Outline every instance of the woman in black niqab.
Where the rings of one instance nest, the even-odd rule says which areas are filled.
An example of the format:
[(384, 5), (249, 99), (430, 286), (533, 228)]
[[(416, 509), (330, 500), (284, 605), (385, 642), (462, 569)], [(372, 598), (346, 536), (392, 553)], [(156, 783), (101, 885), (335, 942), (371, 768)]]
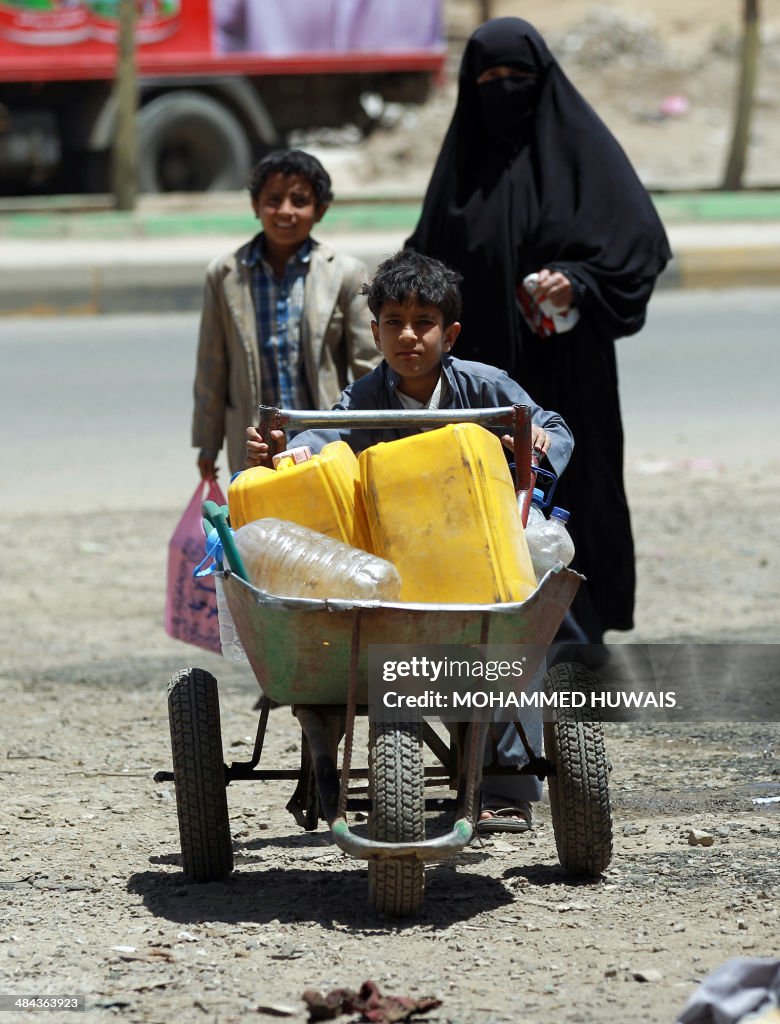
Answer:
[[(608, 630), (633, 628), (634, 556), (629, 514), (623, 484), (623, 446), (614, 340), (639, 331), (654, 284), (671, 255), (663, 228), (648, 195), (615, 138), (564, 74), (537, 31), (521, 18), (500, 18), (485, 23), (469, 38), (461, 64), (457, 105), (430, 181), (418, 227), (406, 244), (457, 268), (462, 274), (463, 315), (457, 355), (503, 367), (544, 407), (562, 414), (576, 438), (573, 457), (558, 487), (555, 503), (568, 508), (576, 552), (574, 566), (588, 577), (573, 605), (577, 620), (594, 643)], [(540, 337), (520, 311), (518, 287), (527, 275), (545, 271), (551, 299), (575, 305), (580, 318), (570, 331)]]

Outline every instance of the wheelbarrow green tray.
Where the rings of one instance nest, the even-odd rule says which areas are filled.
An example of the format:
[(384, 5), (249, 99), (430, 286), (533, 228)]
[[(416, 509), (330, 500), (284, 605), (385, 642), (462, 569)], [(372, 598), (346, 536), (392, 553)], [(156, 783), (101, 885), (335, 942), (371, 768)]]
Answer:
[(347, 702), (353, 651), (357, 654), (353, 699), (360, 706), (368, 703), (368, 648), (373, 645), (427, 645), (528, 644), (541, 651), (551, 643), (583, 577), (561, 566), (547, 574), (535, 592), (524, 602), (484, 605), (383, 603), (325, 599), (285, 598), (264, 593), (230, 571), (223, 573), (226, 598), (249, 662), (264, 695), (277, 704), (342, 705)]

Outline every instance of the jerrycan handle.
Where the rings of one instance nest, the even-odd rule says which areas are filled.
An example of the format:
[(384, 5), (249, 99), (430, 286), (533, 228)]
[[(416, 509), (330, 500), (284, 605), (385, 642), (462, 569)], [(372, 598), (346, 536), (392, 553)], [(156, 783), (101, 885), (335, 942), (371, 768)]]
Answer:
[[(542, 477), (549, 481), (549, 487), (546, 491), (544, 501), (540, 504), (543, 509), (549, 507), (557, 486), (558, 478), (554, 471), (541, 468), (538, 464), (538, 454), (534, 452), (531, 458), (531, 485), (525, 489), (516, 487), (516, 489), (522, 524), (525, 528), (527, 523), (528, 515), (533, 496), (534, 487), (538, 484), (538, 478)], [(514, 467), (510, 463), (510, 469)]]
[[(541, 508), (545, 509), (551, 507), (558, 481), (558, 476), (554, 471), (535, 466), (535, 473), (537, 477), (543, 477), (549, 483), (549, 487), (543, 488), (545, 491), (545, 496), (544, 500), (541, 504)], [(537, 487), (539, 485), (537, 478)]]

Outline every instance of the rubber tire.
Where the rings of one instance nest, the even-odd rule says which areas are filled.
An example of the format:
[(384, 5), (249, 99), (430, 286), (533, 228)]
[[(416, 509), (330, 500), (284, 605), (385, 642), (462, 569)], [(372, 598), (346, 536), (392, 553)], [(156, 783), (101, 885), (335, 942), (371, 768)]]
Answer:
[(179, 90), (157, 96), (140, 110), (138, 116), (139, 150), (139, 190), (146, 193), (221, 191), (245, 188), (248, 182), (252, 159), (251, 147), (241, 123), (229, 109), (210, 96), (193, 90)]
[[(560, 865), (569, 873), (578, 876), (597, 877), (610, 865), (613, 849), (613, 830), (608, 785), (610, 767), (605, 750), (603, 726), (589, 709), (566, 709), (556, 720), (544, 723), (545, 756), (556, 766), (556, 774), (549, 777), (548, 783), (554, 833)], [(590, 692), (594, 676), (585, 666), (575, 663), (562, 663), (553, 667), (545, 676), (544, 687), (547, 694), (577, 691)]]
[(188, 880), (203, 883), (221, 880), (233, 870), (233, 856), (230, 832), (221, 736), (217, 681), (211, 674), (201, 668), (184, 669), (171, 678), (168, 689), (168, 706), (176, 797), (183, 869)]
[[(420, 723), (372, 723), (369, 728), (369, 794), (372, 801), (372, 810), (369, 817), (369, 837), (384, 842), (419, 842), (425, 839), (425, 803), (422, 728)], [(396, 860), (368, 861), (369, 898), (374, 910), (396, 918), (412, 915), (421, 905), (425, 887), (424, 864), (416, 859), (400, 858)]]

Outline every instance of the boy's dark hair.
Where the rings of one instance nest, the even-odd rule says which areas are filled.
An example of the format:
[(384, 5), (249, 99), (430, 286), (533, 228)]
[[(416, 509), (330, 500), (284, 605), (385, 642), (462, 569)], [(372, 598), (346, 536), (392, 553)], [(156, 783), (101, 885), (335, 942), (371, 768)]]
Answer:
[(260, 160), (252, 169), (248, 187), (253, 200), (257, 199), (268, 177), (278, 173), (288, 176), (297, 175), (308, 180), (314, 191), (318, 204), (330, 203), (333, 198), (330, 176), (317, 158), (301, 150), (290, 149), (273, 151)]
[(383, 305), (390, 300), (404, 305), (414, 301), (422, 304), (434, 306), (442, 313), (445, 328), (459, 319), (461, 308), (459, 284), (462, 278), (459, 273), (438, 260), (409, 249), (400, 251), (380, 264), (371, 282), (363, 285), (362, 294), (367, 296), (367, 303), (374, 318), (378, 321)]

